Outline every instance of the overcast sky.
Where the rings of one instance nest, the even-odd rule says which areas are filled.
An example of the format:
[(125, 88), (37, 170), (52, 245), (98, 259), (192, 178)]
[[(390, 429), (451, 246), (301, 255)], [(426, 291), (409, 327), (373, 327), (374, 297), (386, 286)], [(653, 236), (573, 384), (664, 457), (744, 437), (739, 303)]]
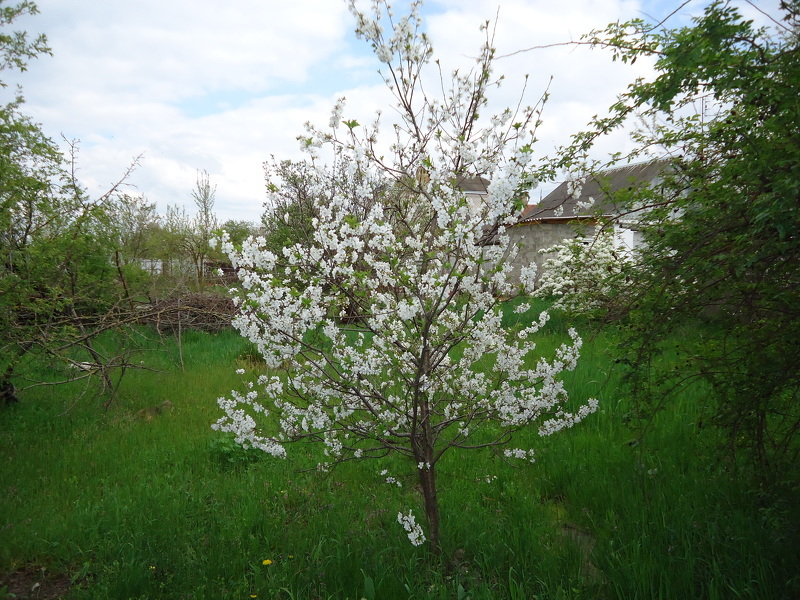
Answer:
[[(21, 83), (27, 101), (25, 109), (53, 139), (79, 140), (79, 178), (91, 194), (99, 195), (120, 178), (134, 158), (141, 155), (141, 163), (129, 179), (130, 191), (156, 202), (162, 214), (168, 204), (182, 204), (193, 213), (191, 196), (198, 170), (206, 170), (217, 189), (215, 209), (221, 221), (229, 219), (259, 220), (266, 199), (262, 164), (270, 157), (299, 159), (297, 138), (307, 120), (323, 126), (337, 97), (348, 98), (344, 118), (370, 122), (375, 108), (388, 108), (376, 61), (367, 44), (354, 38), (352, 20), (343, 0), (72, 0), (36, 0), (41, 14), (17, 22), (18, 28), (47, 35), (54, 56), (34, 60), (19, 78), (4, 72), (4, 80)], [(639, 17), (658, 22), (681, 4), (676, 1), (639, 0), (428, 0), (422, 12), (436, 55), (447, 69), (470, 67), (481, 41), (480, 24), (499, 15), (496, 43), (499, 56), (534, 46), (570, 41), (609, 22)], [(635, 77), (650, 73), (645, 60), (632, 66), (615, 63), (601, 50), (561, 46), (519, 54), (497, 61), (497, 71), (506, 74), (506, 82), (492, 101), (498, 107), (516, 104), (525, 73), (529, 75), (527, 103), (534, 103), (553, 76), (537, 153), (547, 154), (586, 124), (591, 116), (603, 112)], [(679, 26), (690, 12), (699, 13), (704, 2), (692, 3), (668, 23)], [(599, 151), (617, 151), (627, 140), (620, 138), (606, 142)], [(774, 11), (777, 0), (757, 2), (761, 9)], [(6, 88), (4, 102), (14, 92)]]

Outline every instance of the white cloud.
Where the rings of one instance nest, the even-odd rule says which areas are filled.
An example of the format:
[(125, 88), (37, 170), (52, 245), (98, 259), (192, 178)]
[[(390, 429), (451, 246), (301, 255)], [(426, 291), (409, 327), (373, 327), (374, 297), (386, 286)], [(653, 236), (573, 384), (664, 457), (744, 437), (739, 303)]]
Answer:
[[(378, 106), (388, 109), (374, 60), (367, 45), (354, 39), (351, 19), (342, 0), (228, 0), (225, 4), (208, 0), (38, 0), (41, 15), (20, 22), (24, 30), (47, 33), (55, 57), (36, 60), (20, 78), (28, 103), (26, 109), (54, 139), (60, 135), (81, 140), (80, 177), (92, 194), (101, 193), (122, 174), (134, 156), (145, 155), (130, 181), (163, 211), (167, 204), (181, 203), (192, 209), (190, 196), (197, 170), (207, 170), (217, 189), (216, 209), (221, 219), (258, 219), (265, 199), (262, 163), (270, 157), (298, 158), (297, 136), (306, 120), (325, 125), (336, 97), (348, 96), (346, 116), (367, 123)], [(603, 51), (561, 46), (516, 54), (499, 60), (496, 67), (508, 77), (492, 104), (497, 110), (517, 102), (525, 72), (530, 74), (527, 102), (536, 102), (552, 74), (551, 97), (540, 132), (541, 152), (547, 152), (583, 126), (592, 115), (603, 112), (631, 80), (649, 69), (645, 60), (633, 67), (616, 64)], [(669, 2), (627, 0), (503, 0), (495, 40), (500, 56), (533, 46), (576, 40), (584, 32), (616, 20), (652, 14), (656, 19), (667, 14)], [(482, 40), (479, 25), (497, 14), (497, 0), (438, 0), (422, 9), (437, 55), (448, 70), (453, 67), (469, 68)], [(607, 142), (609, 152), (626, 141)]]

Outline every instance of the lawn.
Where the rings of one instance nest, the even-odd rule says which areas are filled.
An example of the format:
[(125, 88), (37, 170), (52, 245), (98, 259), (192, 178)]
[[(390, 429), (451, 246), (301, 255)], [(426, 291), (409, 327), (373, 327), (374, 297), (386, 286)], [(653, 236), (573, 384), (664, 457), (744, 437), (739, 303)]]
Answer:
[[(241, 448), (209, 426), (221, 415), (214, 399), (240, 385), (235, 369), (259, 369), (250, 345), (231, 330), (214, 334), (185, 331), (180, 349), (174, 339), (162, 341), (150, 332), (143, 341), (142, 370), (129, 371), (108, 411), (103, 409), (104, 399), (88, 395), (74, 403), (76, 389), (40, 388), (26, 392), (20, 403), (0, 409), (0, 598), (81, 598), (446, 599), (667, 599), (789, 598), (798, 593), (798, 549), (791, 508), (764, 504), (712, 451), (719, 440), (713, 428), (698, 426), (707, 404), (700, 385), (669, 402), (641, 440), (609, 354), (614, 334), (587, 335), (579, 368), (567, 377), (567, 387), (576, 398), (598, 397), (601, 410), (574, 429), (544, 440), (531, 433), (538, 461), (525, 466), (509, 465), (485, 451), (449, 456), (439, 467), (443, 552), (440, 558), (410, 544), (396, 518), (400, 509), (424, 515), (413, 475), (397, 458), (345, 464), (328, 474), (312, 469), (320, 458), (317, 447), (294, 447), (286, 461)], [(546, 334), (554, 345), (562, 324), (555, 318)], [(397, 477), (403, 487), (384, 483), (384, 468)]]

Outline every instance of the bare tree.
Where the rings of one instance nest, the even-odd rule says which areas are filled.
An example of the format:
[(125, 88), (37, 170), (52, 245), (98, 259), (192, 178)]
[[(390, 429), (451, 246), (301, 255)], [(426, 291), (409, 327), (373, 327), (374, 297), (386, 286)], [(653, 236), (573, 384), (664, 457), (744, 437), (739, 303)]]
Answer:
[(202, 288), (205, 275), (204, 268), (204, 263), (211, 250), (211, 241), (218, 226), (217, 216), (213, 211), (217, 186), (211, 186), (209, 175), (207, 171), (198, 172), (195, 188), (192, 192), (192, 198), (197, 208), (197, 212), (193, 220), (185, 242), (186, 248), (194, 264), (198, 289)]

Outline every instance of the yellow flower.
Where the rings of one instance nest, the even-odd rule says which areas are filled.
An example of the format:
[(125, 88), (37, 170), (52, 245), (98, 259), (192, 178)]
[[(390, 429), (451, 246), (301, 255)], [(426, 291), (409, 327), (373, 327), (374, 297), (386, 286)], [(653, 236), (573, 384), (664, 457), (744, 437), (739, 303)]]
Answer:
[(262, 561), (263, 566), (264, 565), (271, 565), (273, 561), (269, 559), (266, 559)]

